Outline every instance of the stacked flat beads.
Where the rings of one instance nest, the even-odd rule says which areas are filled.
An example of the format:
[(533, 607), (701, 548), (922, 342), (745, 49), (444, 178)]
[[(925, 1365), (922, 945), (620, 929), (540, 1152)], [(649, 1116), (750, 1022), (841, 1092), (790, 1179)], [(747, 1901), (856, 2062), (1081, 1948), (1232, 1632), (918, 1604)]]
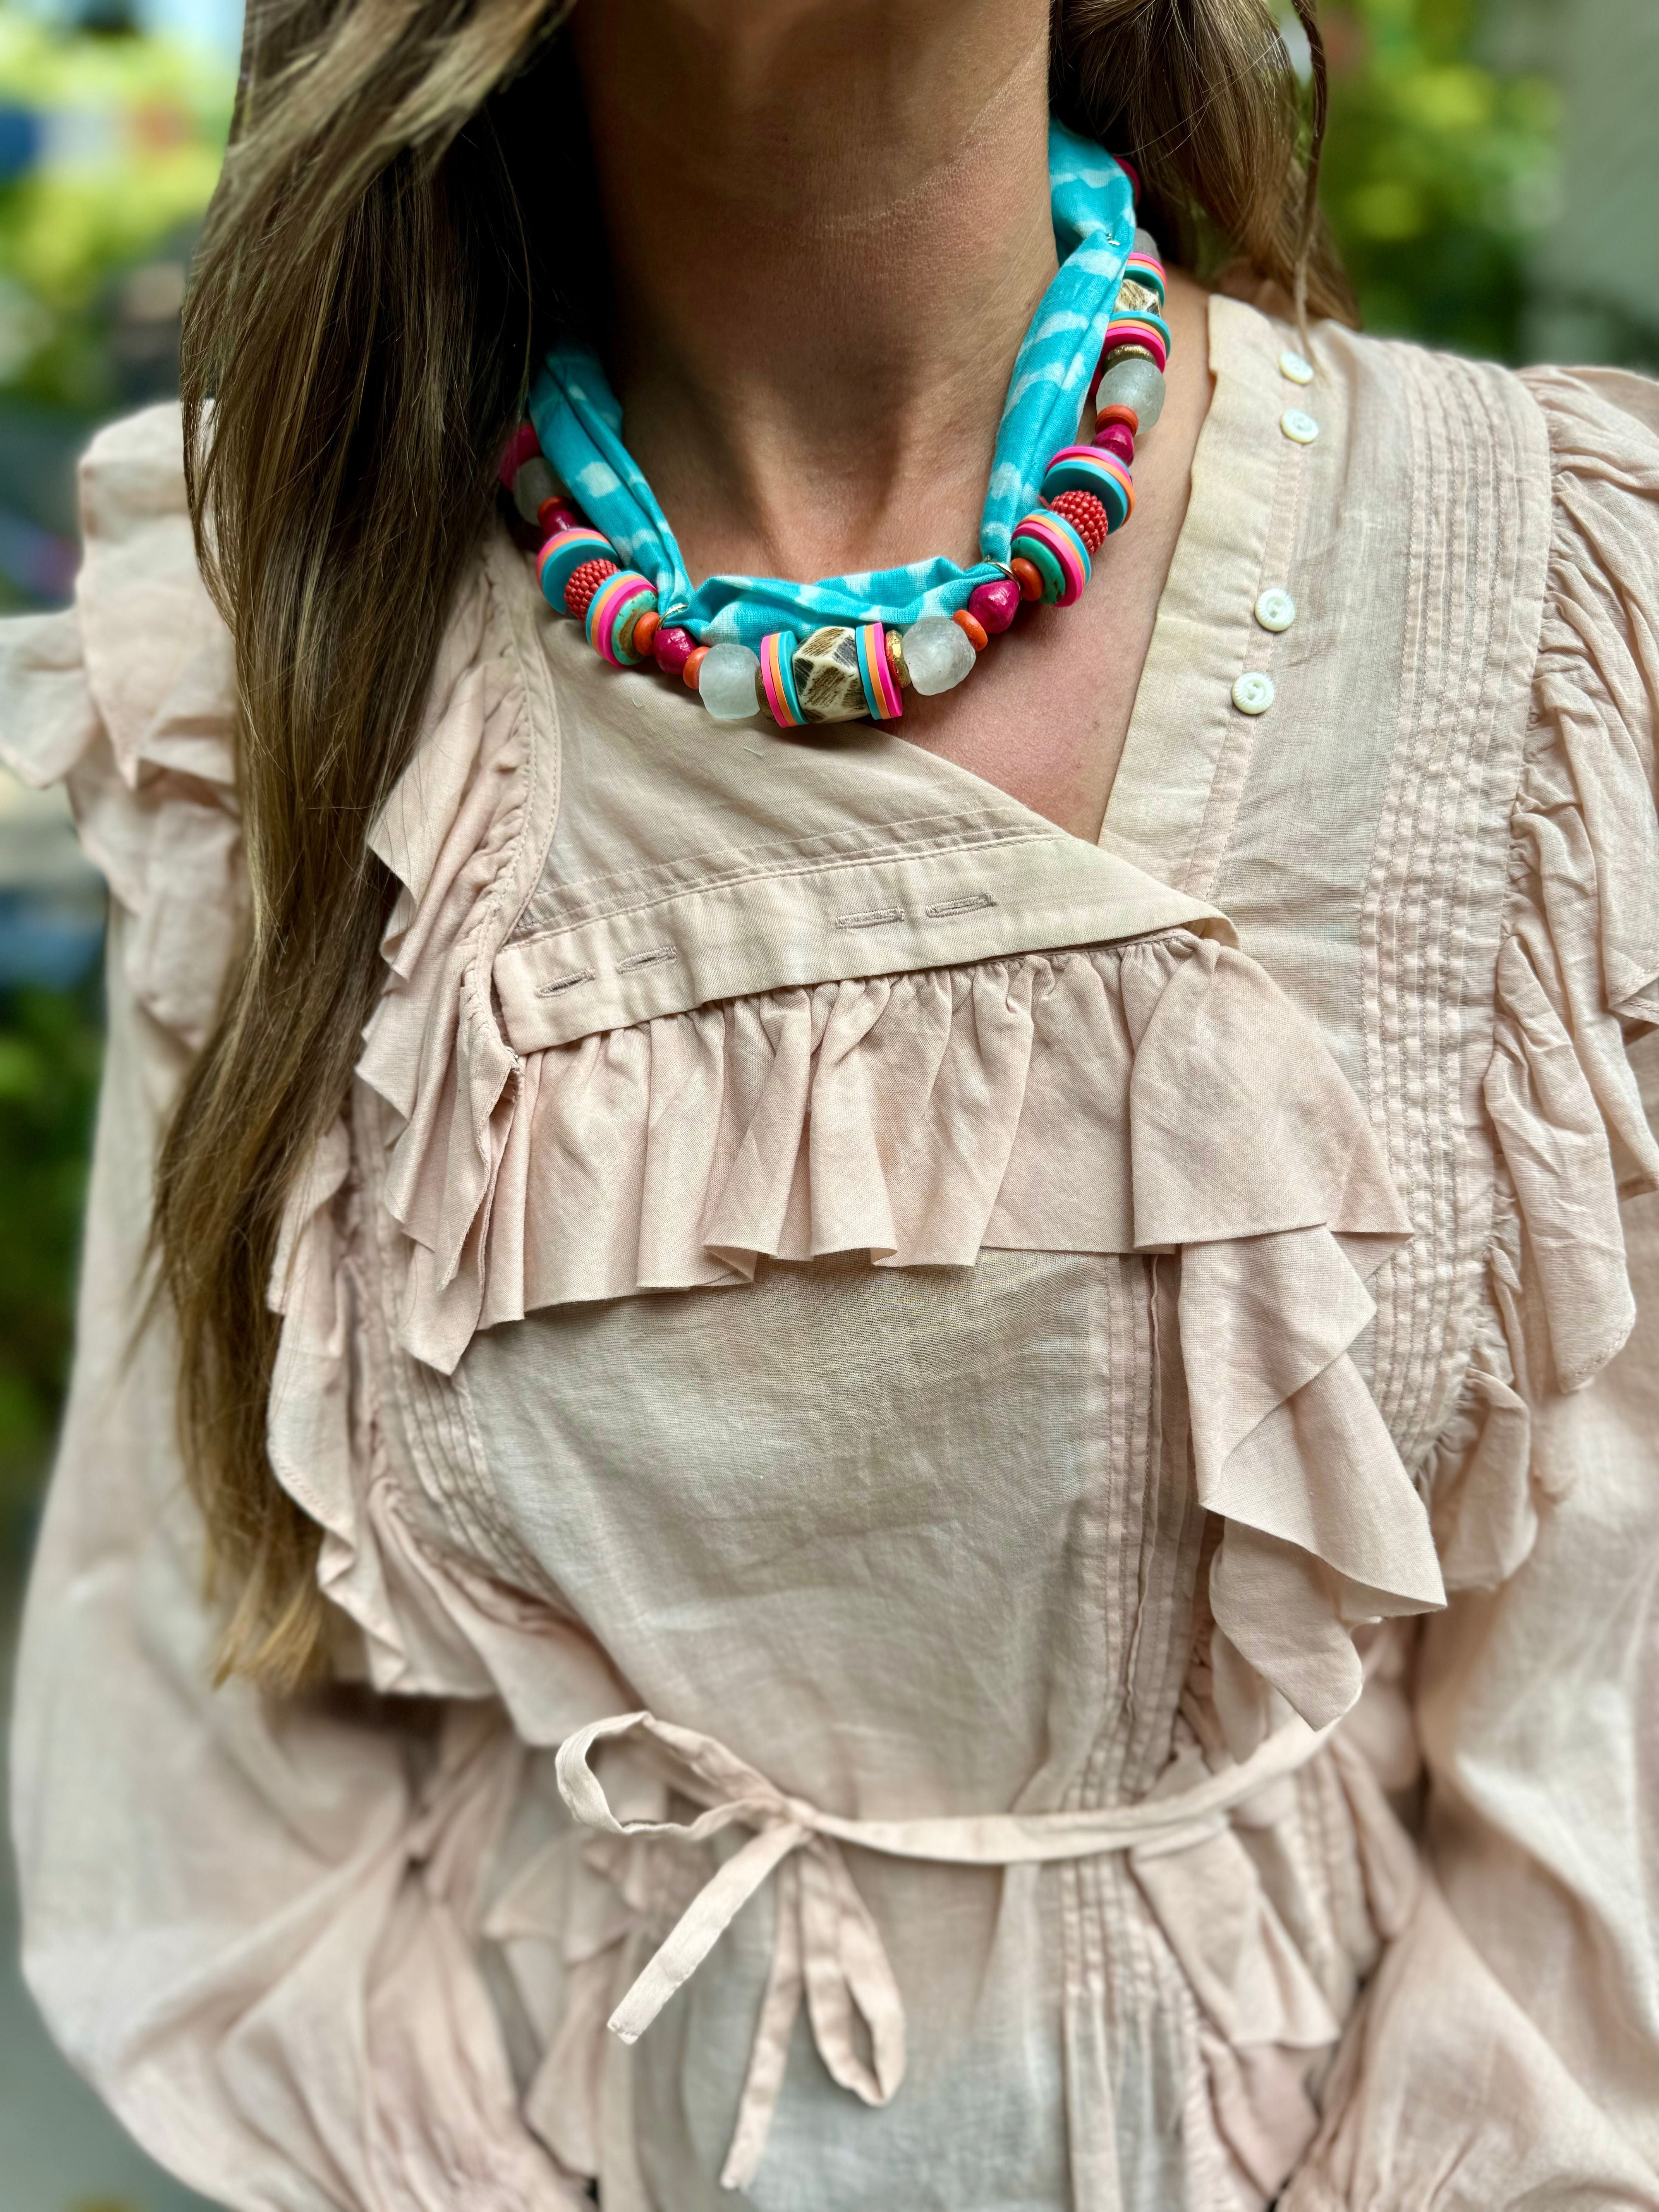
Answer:
[(903, 712), (902, 690), (888, 652), (886, 628), (880, 621), (858, 626), (855, 632), (858, 672), (869, 714), (873, 720), (886, 720), (899, 718)]
[(1166, 372), (1171, 342), (1170, 329), (1164, 318), (1150, 309), (1115, 313), (1105, 331), (1102, 354), (1109, 362), (1112, 356), (1128, 347), (1147, 354), (1161, 374)]
[(642, 656), (634, 647), (633, 634), (641, 617), (656, 611), (656, 592), (647, 579), (636, 572), (620, 570), (605, 579), (587, 605), (584, 626), (587, 641), (608, 664), (618, 666), (635, 665)]
[(1073, 605), (1081, 597), (1090, 578), (1091, 565), (1088, 548), (1078, 531), (1065, 516), (1048, 510), (1030, 514), (1016, 526), (1012, 549), (1014, 558), (1025, 560), (1036, 570), (1042, 580), (1042, 602), (1064, 607)]
[(1124, 283), (1137, 284), (1146, 290), (1154, 292), (1161, 303), (1167, 298), (1164, 267), (1157, 256), (1137, 245), (1128, 256), (1124, 270)]
[(793, 660), (799, 641), (793, 632), (773, 632), (763, 638), (759, 650), (761, 685), (766, 705), (780, 728), (802, 727), (807, 719), (801, 707), (793, 670)]
[(1105, 511), (1109, 532), (1120, 529), (1133, 512), (1134, 494), (1129, 469), (1115, 452), (1096, 446), (1075, 446), (1061, 448), (1051, 459), (1042, 483), (1042, 495), (1052, 503), (1058, 495), (1075, 491), (1090, 493), (1100, 501)]
[(537, 574), (544, 599), (556, 610), (575, 612), (566, 605), (566, 589), (580, 568), (592, 562), (607, 562), (618, 568), (615, 549), (602, 533), (580, 524), (553, 533), (545, 542), (536, 557)]

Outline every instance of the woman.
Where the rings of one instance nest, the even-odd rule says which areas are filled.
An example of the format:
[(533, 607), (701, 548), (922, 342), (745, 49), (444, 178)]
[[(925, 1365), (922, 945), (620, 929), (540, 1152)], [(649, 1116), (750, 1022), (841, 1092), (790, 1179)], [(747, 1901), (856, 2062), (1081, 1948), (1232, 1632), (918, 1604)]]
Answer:
[[(113, 893), (110, 1053), (85, 1267), (79, 1369), (22, 1652), (16, 1758), (32, 1984), (63, 2043), (151, 2150), (236, 2207), (951, 2209), (1659, 2203), (1659, 2003), (1642, 1921), (1654, 1382), (1632, 1349), (1633, 1253), (1653, 1250), (1638, 1041), (1658, 1015), (1659, 399), (1627, 376), (1516, 376), (1356, 337), (1339, 275), (1304, 219), (1284, 50), (1257, 0), (588, 0), (550, 40), (537, 0), (255, 14), (236, 143), (210, 222), (188, 323), (182, 468), (175, 416), (104, 434), (86, 464), (87, 561), (75, 611), (14, 628), (7, 735), (27, 774), (65, 775)], [(1231, 293), (1159, 266), (1219, 235)]]

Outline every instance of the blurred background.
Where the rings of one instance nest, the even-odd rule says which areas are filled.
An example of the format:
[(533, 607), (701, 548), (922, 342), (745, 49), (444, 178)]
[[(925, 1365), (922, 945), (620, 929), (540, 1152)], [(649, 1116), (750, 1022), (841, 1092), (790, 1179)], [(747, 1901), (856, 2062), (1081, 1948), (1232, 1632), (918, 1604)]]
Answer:
[[(1654, 0), (1352, 0), (1322, 9), (1334, 81), (1325, 198), (1370, 328), (1504, 361), (1601, 361), (1659, 371), (1659, 9)], [(64, 603), (76, 560), (73, 460), (99, 421), (173, 391), (188, 253), (222, 153), (235, 77), (240, 0), (42, 0), (29, 8), (0, 0), (0, 613)], [(0, 774), (0, 1764), (17, 1599), (65, 1374), (84, 1160), (99, 1070), (101, 887), (82, 864), (59, 798), (28, 794)], [(185, 2212), (197, 2203), (149, 2167), (58, 2060), (34, 2021), (17, 1978), (10, 1864), (0, 1846), (0, 2212)], [(1287, 11), (1287, 42), (1304, 69), (1307, 55)]]

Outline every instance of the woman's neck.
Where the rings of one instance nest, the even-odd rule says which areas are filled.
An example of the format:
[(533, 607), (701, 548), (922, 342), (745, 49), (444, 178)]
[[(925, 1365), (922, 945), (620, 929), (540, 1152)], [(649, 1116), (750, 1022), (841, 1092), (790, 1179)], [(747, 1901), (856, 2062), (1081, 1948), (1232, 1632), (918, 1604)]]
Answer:
[(972, 561), (1001, 404), (1017, 349), (1056, 264), (1047, 178), (1048, 0), (586, 0), (571, 27), (586, 105), (613, 289), (610, 364), (624, 412), (626, 437), (675, 528), (694, 580), (716, 569), (808, 578), (942, 554)]

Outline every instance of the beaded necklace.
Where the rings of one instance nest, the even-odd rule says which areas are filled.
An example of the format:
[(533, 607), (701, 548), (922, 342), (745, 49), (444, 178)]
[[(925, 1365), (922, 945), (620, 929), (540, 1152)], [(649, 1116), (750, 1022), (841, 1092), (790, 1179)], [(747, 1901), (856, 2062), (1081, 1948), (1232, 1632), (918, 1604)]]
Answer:
[[(1133, 171), (1054, 123), (1049, 139), (1051, 204), (1060, 264), (1018, 354), (1000, 423), (981, 528), (981, 561), (968, 569), (942, 557), (882, 572), (807, 582), (723, 574), (691, 587), (671, 527), (620, 437), (621, 411), (595, 356), (580, 347), (555, 349), (531, 391), (530, 416), (510, 443), (501, 471), (520, 515), (539, 532), (536, 571), (549, 605), (583, 622), (587, 641), (612, 666), (630, 667), (647, 659), (698, 692), (715, 720), (743, 721), (764, 708), (777, 726), (902, 715), (906, 690), (930, 696), (954, 688), (1027, 602), (1070, 606), (1082, 595), (1098, 549), (1133, 514), (1134, 441), (1161, 414), (1170, 336), (1164, 317), (1164, 274), (1153, 240), (1133, 226)], [(1080, 443), (1084, 410), (1094, 408), (1091, 442)]]

